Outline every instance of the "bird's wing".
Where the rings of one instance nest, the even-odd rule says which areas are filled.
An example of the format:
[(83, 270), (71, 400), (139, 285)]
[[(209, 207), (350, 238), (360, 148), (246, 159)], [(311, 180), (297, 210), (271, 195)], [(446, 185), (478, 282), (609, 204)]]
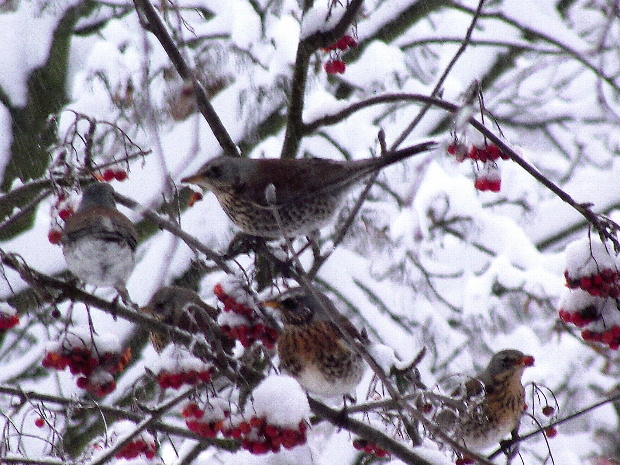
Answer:
[(252, 181), (252, 185), (246, 184), (238, 187), (236, 194), (243, 196), (246, 200), (251, 201), (262, 207), (271, 207), (266, 198), (266, 189), (271, 183), (275, 188), (276, 205), (284, 205), (298, 202), (307, 197), (319, 195), (326, 195), (345, 188), (367, 174), (360, 171), (361, 164), (350, 164), (333, 160), (311, 159), (285, 160), (261, 160), (263, 169), (261, 182)]
[(132, 250), (135, 250), (137, 243), (137, 230), (131, 221), (121, 213), (115, 210), (102, 209), (95, 207), (84, 214), (76, 213), (67, 220), (63, 233), (65, 240), (76, 240), (84, 237), (91, 236), (103, 240), (121, 242), (126, 242)]

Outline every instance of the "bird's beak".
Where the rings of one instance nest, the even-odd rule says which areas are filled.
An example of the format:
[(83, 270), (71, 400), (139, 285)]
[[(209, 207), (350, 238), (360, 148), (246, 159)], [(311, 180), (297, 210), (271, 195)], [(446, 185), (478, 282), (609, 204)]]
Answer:
[(261, 302), (261, 305), (268, 308), (273, 308), (273, 309), (281, 311), (283, 307), (281, 303), (276, 300), (268, 300)]
[(181, 179), (181, 182), (185, 183), (189, 183), (201, 185), (202, 177), (200, 174), (194, 174), (194, 175), (187, 177)]
[(519, 364), (526, 367), (530, 367), (534, 365), (534, 361), (535, 361), (534, 357), (530, 355), (525, 355), (521, 360)]

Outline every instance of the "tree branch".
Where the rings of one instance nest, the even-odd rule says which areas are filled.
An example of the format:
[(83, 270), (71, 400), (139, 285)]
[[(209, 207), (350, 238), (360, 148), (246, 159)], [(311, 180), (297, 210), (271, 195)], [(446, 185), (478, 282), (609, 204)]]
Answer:
[(227, 131), (217, 113), (209, 101), (206, 91), (195, 75), (194, 71), (189, 67), (167, 31), (157, 12), (149, 0), (133, 0), (140, 20), (145, 30), (152, 32), (158, 40), (167, 54), (180, 76), (185, 80), (191, 81), (193, 85), (198, 107), (211, 129), (218, 142), (227, 156), (239, 156), (239, 150)]

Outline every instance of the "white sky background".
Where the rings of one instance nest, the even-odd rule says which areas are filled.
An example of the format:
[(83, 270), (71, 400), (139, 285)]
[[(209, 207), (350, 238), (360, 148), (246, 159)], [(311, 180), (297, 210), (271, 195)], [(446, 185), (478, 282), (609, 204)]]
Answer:
[[(475, 191), (471, 163), (456, 164), (444, 151), (451, 140), (447, 133), (436, 137), (443, 145), (434, 152), (386, 169), (379, 179), (403, 199), (413, 198), (402, 208), (380, 189), (372, 190), (375, 201), (367, 202), (354, 231), (357, 235), (338, 248), (318, 276), (357, 309), (355, 324), (368, 327), (372, 340), (390, 345), (401, 359), (411, 359), (424, 346), (431, 348), (419, 367), (424, 381), (430, 388), (455, 373), (472, 374), (485, 367), (492, 351), (515, 347), (536, 357), (536, 366), (525, 371), (524, 378), (556, 391), (563, 416), (596, 401), (618, 382), (618, 356), (613, 352), (614, 367), (603, 373), (604, 359), (571, 335), (552, 331), (558, 314), (536, 303), (536, 298), (558, 302), (564, 289), (565, 244), (541, 251), (536, 245), (582, 218), (513, 163), (501, 161), (502, 191), (498, 194)], [(501, 119), (520, 121), (570, 116), (571, 122), (553, 127), (555, 140), (582, 152), (569, 159), (538, 132), (508, 122), (501, 127), (508, 143), (579, 202), (594, 202), (596, 212), (618, 204), (620, 168), (618, 131), (605, 124), (592, 124), (594, 118), (606, 119), (611, 112), (597, 103), (597, 78), (573, 58), (525, 55), (485, 93), (485, 105)], [(234, 82), (211, 101), (233, 139), (238, 141), (261, 115), (282, 104), (283, 95), (275, 83), (291, 74), (298, 38), (321, 25), (315, 20), (299, 23), (297, 2), (284, 0), (280, 15), (269, 14), (262, 32), (260, 19), (246, 1), (203, 1), (217, 16), (208, 22), (185, 10), (183, 17), (193, 29), (180, 31), (185, 39), (208, 34), (229, 34), (233, 43), (253, 57), (252, 63), (221, 54), (216, 71), (234, 76)], [(334, 81), (321, 70), (309, 76), (304, 121), (337, 111), (348, 103), (385, 92), (428, 93), (459, 45), (434, 45), (435, 57), (398, 46), (430, 37), (463, 37), (471, 16), (452, 10), (439, 10), (391, 43), (372, 42), (340, 78), (358, 89), (347, 102), (333, 97)], [(109, 23), (98, 35), (73, 40), (69, 108), (102, 120), (115, 121), (120, 117), (97, 73), (104, 73), (112, 90), (132, 79), (137, 89), (136, 105), (144, 105), (143, 63), (155, 70), (169, 62), (154, 37), (142, 35), (135, 13)], [(175, 183), (221, 152), (206, 122), (197, 114), (180, 123), (159, 116), (155, 127), (144, 111), (139, 125), (121, 118), (116, 122), (143, 148), (155, 153), (132, 164), (128, 181), (113, 183), (115, 189), (145, 205), (157, 206), (169, 172)], [(24, 104), (27, 73), (44, 61), (60, 8), (40, 12), (40, 2), (21, 2), (17, 12), (0, 14), (0, 44), (12, 44), (0, 63), (0, 86), (15, 106)], [(139, 261), (127, 285), (132, 299), (142, 306), (159, 287), (186, 271), (193, 254), (188, 247), (168, 233), (162, 231), (138, 246)], [(575, 24), (561, 18), (549, 2), (508, 0), (495, 7), (517, 23), (550, 37), (586, 57), (595, 42), (583, 31), (599, 17), (587, 9)], [(409, 123), (419, 108), (410, 105), (376, 124), (386, 109), (377, 105), (323, 131), (356, 158), (370, 157), (380, 127), (385, 129), (389, 145)], [(293, 463), (311, 456), (315, 464), (352, 463), (356, 455), (347, 433), (321, 426), (310, 432), (310, 446), (267, 457), (221, 454), (225, 464)], [(617, 428), (617, 416), (608, 405), (559, 428), (559, 435), (549, 442), (556, 464), (578, 464), (599, 453), (595, 428)], [(47, 241), (51, 198), (38, 208), (34, 227), (1, 247), (21, 254), (29, 265), (42, 272), (55, 273), (65, 268), (61, 250)], [(212, 193), (182, 214), (181, 227), (211, 248), (223, 251), (235, 232)], [(482, 77), (503, 49), (473, 46), (466, 51), (446, 81), (444, 99), (456, 102), (472, 80)], [(49, 331), (32, 316), (21, 315), (36, 343), (21, 356), (3, 362), (0, 383), (13, 377), (34, 358), (42, 356), (46, 342), (58, 338), (58, 328)], [(356, 29), (361, 41), (385, 22), (414, 1), (392, 0), (378, 6), (369, 1)], [(462, 240), (432, 230), (428, 211), (470, 218)], [(484, 20), (473, 38), (525, 43), (519, 32), (504, 21)], [(65, 372), (35, 382), (23, 381), (22, 387), (70, 396), (78, 392), (73, 377)], [(141, 376), (158, 355), (148, 346), (134, 365), (120, 378), (118, 390), (104, 401), (112, 403)], [(315, 134), (303, 140), (302, 149), (317, 157), (341, 158), (341, 154), (324, 136)], [(121, 341), (131, 328), (129, 323), (92, 310), (96, 330), (113, 332)], [(537, 464), (546, 454), (546, 443), (538, 437), (521, 445), (524, 464)], [(283, 130), (258, 144), (251, 156), (278, 157), (283, 137)], [(11, 127), (4, 110), (0, 114), (0, 168), (7, 164)], [(446, 115), (431, 110), (405, 145), (417, 143)], [(155, 111), (162, 110), (170, 85), (155, 77), (149, 89)], [(201, 297), (214, 305), (213, 285), (225, 278), (223, 273), (212, 273), (201, 282)], [(454, 462), (428, 439), (420, 449), (438, 464)], [(507, 289), (523, 289), (532, 296), (529, 307), (516, 295), (497, 296), (491, 289), (499, 283)], [(11, 272), (0, 283), (2, 296), (24, 289), (24, 283)], [(446, 276), (429, 287), (416, 263), (434, 275)], [(87, 325), (86, 314), (79, 304), (73, 310), (75, 325)], [(370, 378), (368, 374), (358, 389), (358, 399), (364, 399)], [(480, 144), (483, 138), (469, 129), (467, 140)], [(61, 120), (61, 132), (73, 119), (67, 113)], [(241, 256), (239, 263), (248, 269), (253, 261)], [(533, 422), (524, 418), (523, 431), (531, 431)], [(372, 301), (370, 293), (380, 296), (384, 307)], [(173, 452), (166, 448), (166, 463), (173, 463)], [(5, 338), (3, 352), (15, 339), (10, 335)], [(562, 387), (568, 378), (572, 384), (570, 394)], [(115, 293), (99, 289), (98, 294), (111, 298)], [(406, 323), (396, 323), (385, 307)], [(253, 97), (264, 91), (269, 97), (262, 100)], [(617, 57), (605, 66), (617, 68)], [(539, 48), (554, 48), (549, 43), (538, 43)], [(338, 308), (346, 313), (348, 307), (339, 301)], [(123, 210), (134, 221), (139, 215)], [(508, 202), (513, 201), (526, 205), (525, 209)], [(619, 97), (606, 87), (604, 93)]]

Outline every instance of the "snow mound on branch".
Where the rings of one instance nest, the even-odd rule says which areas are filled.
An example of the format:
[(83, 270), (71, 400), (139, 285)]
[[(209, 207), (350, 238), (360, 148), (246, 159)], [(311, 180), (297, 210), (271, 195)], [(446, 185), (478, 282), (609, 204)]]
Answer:
[(254, 412), (256, 416), (266, 418), (268, 423), (276, 426), (297, 428), (301, 421), (308, 418), (310, 410), (306, 395), (304, 391), (296, 380), (289, 376), (279, 375), (275, 375), (267, 378), (261, 382), (253, 392), (253, 404), (248, 406), (249, 411)]

